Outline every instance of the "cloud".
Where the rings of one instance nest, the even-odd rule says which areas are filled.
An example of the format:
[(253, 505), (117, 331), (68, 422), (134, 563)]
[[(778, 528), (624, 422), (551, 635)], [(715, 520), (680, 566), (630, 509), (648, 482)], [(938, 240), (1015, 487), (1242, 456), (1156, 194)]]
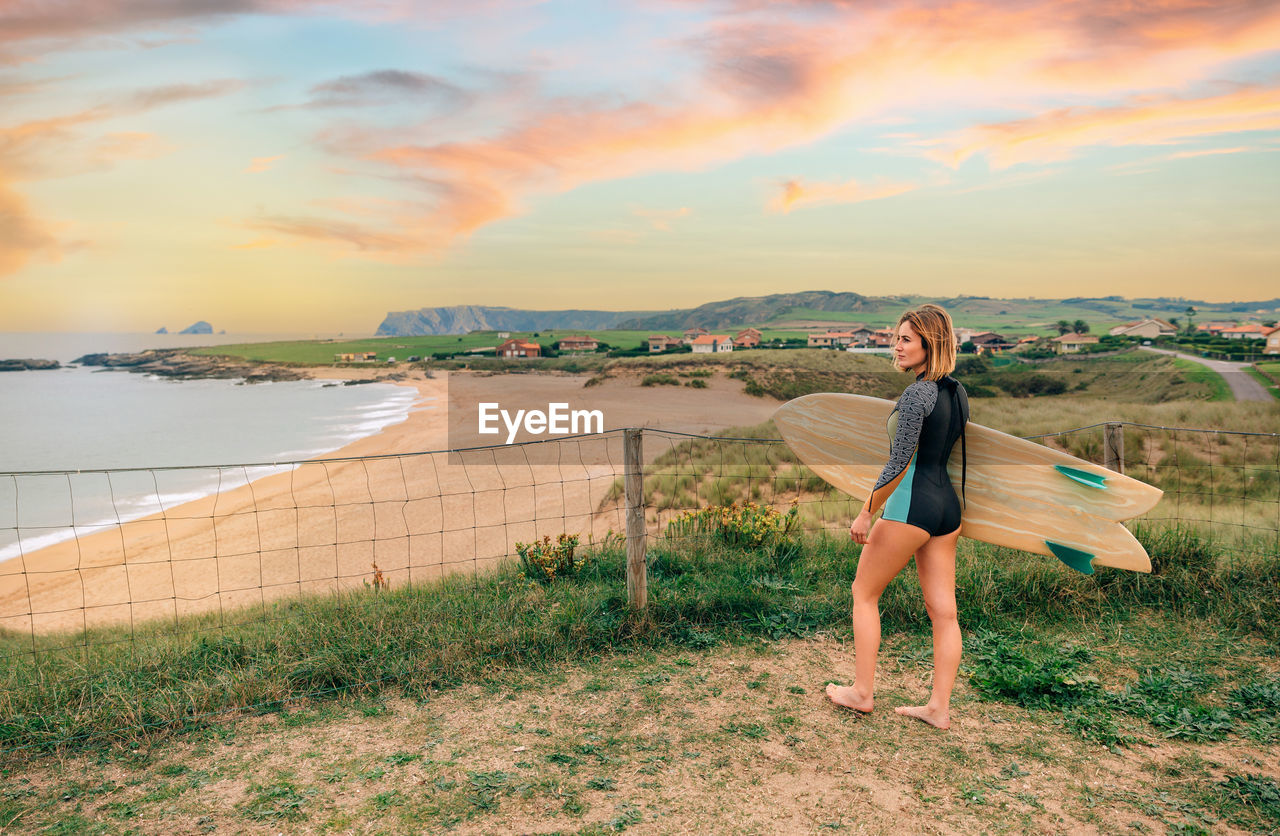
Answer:
[(107, 164), (120, 160), (129, 160), (153, 159), (170, 154), (176, 147), (151, 133), (143, 132), (116, 132), (105, 135), (97, 141), (94, 151), (94, 159), (101, 164)]
[(57, 238), (43, 223), (33, 217), (22, 196), (6, 186), (0, 177), (0, 276), (15, 274), (27, 264), (32, 257), (44, 256), (56, 261), (60, 255)]
[(1217, 148), (1178, 152), (1167, 155), (1166, 159), (1171, 160), (1184, 159), (1212, 155), (1231, 154), (1258, 151), (1258, 148), (1247, 146), (1240, 146), (1229, 148)]
[[(424, 252), (527, 209), (530, 200), (588, 183), (664, 171), (697, 171), (747, 156), (810, 144), (850, 124), (900, 125), (902, 110), (1022, 105), (1055, 96), (1127, 94), (1137, 85), (1167, 86), (1193, 82), (1223, 62), (1272, 48), (1280, 41), (1280, 4), (1247, 1), (1228, 8), (1195, 0), (1174, 0), (1117, 6), (1107, 0), (1086, 0), (1070, 4), (1041, 0), (991, 6), (964, 0), (946, 3), (890, 2), (698, 3), (715, 14), (695, 32), (669, 38), (672, 53), (701, 60), (702, 72), (682, 78), (679, 89), (653, 92), (645, 99), (543, 97), (531, 100), (508, 125), (471, 139), (438, 139), (438, 125), (424, 124), (422, 138), (388, 143), (384, 130), (343, 126), (321, 140), (335, 154), (380, 165), (425, 200), (425, 212), (406, 225), (403, 218), (386, 226), (399, 247), (407, 230), (430, 230), (430, 234), (412, 235)], [(937, 146), (928, 156), (951, 165), (980, 152), (1001, 168), (1022, 160), (1063, 160), (1079, 143), (1148, 141), (1273, 124), (1267, 100), (1249, 117), (1248, 94), (1239, 94), (1235, 116), (1192, 113), (1167, 100), (1128, 108), (1130, 117), (1144, 110), (1153, 114), (1144, 130), (1108, 116), (1103, 109), (1065, 109), (1021, 122), (982, 126), (932, 140)], [(878, 199), (919, 185), (850, 183), (789, 184), (772, 203), (777, 211), (824, 203)], [(916, 139), (915, 149), (928, 148), (930, 140)]]
[(258, 157), (252, 158), (251, 164), (244, 170), (247, 173), (261, 173), (270, 169), (273, 163), (284, 158), (286, 155), (281, 154), (267, 157)]
[(225, 95), (242, 88), (245, 84), (232, 78), (195, 84), (179, 84), (142, 88), (98, 105), (74, 113), (29, 121), (0, 128), (0, 218), (5, 226), (0, 232), (0, 277), (15, 274), (34, 254), (55, 258), (71, 249), (83, 247), (83, 243), (60, 240), (48, 223), (33, 216), (24, 199), (13, 190), (13, 183), (106, 170), (120, 160), (151, 159), (171, 152), (173, 147), (155, 134), (137, 131), (110, 132), (91, 140), (83, 135), (83, 129), (91, 124), (122, 116), (135, 115), (167, 105)]
[(671, 223), (679, 218), (687, 217), (693, 213), (687, 206), (672, 210), (658, 210), (639, 208), (633, 209), (633, 214), (648, 221), (655, 230), (662, 231), (671, 231)]
[(379, 231), (360, 224), (335, 220), (323, 220), (305, 217), (273, 216), (246, 223), (247, 227), (315, 241), (343, 243), (365, 253), (393, 254), (417, 251), (421, 247), (420, 243), (408, 235)]
[(1029, 118), (975, 126), (941, 139), (936, 149), (925, 152), (927, 156), (955, 168), (974, 155), (985, 155), (993, 169), (1003, 169), (1021, 163), (1041, 163), (1071, 159), (1079, 148), (1094, 146), (1166, 145), (1192, 139), (1249, 131), (1272, 131), (1280, 129), (1280, 87), (1250, 86), (1216, 96), (1189, 98), (1168, 95), (1135, 97), (1130, 104), (1108, 107), (1076, 107), (1055, 109)]
[(417, 104), (435, 102), (455, 108), (469, 101), (470, 95), (459, 86), (432, 75), (395, 69), (387, 69), (356, 75), (345, 76), (313, 86), (310, 91), (311, 99), (304, 104), (284, 107), (323, 108), (344, 108), (394, 104)]
[(125, 112), (133, 112), (149, 110), (160, 106), (223, 96), (239, 91), (247, 86), (247, 82), (241, 79), (227, 78), (192, 84), (174, 84), (138, 89), (117, 102), (118, 109)]
[(772, 211), (785, 214), (798, 207), (860, 202), (886, 198), (917, 189), (919, 184), (912, 183), (881, 183), (869, 185), (852, 180), (842, 183), (805, 183), (793, 179), (783, 183), (779, 192), (770, 202), (769, 207)]

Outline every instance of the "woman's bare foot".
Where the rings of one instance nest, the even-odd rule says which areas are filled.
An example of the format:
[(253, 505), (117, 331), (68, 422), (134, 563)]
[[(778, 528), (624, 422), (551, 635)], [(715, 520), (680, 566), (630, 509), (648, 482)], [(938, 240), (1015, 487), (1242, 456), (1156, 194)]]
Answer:
[(854, 686), (839, 686), (831, 683), (826, 686), (826, 693), (830, 700), (837, 705), (867, 714), (872, 711), (874, 701), (872, 696), (860, 694)]
[(928, 724), (944, 730), (949, 728), (949, 711), (945, 709), (935, 709), (929, 706), (899, 706), (894, 709), (896, 713), (918, 719)]

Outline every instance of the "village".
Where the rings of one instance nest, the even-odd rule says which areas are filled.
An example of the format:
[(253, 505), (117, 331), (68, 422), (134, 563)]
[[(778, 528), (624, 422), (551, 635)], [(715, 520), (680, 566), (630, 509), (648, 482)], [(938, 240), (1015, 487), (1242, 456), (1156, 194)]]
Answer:
[[(654, 333), (641, 343), (639, 353), (659, 354), (689, 351), (695, 354), (717, 354), (747, 349), (821, 348), (861, 353), (891, 353), (895, 330), (854, 322), (841, 326), (827, 327), (825, 331), (812, 330), (805, 338), (780, 337), (765, 341), (761, 330), (750, 326), (731, 334), (714, 334), (701, 327), (692, 327), (675, 336)], [(970, 328), (956, 328), (954, 332), (960, 353), (1001, 355), (1007, 353), (1039, 356), (1086, 353), (1109, 349), (1084, 321), (1069, 322), (1057, 322), (1058, 336), (1033, 335), (1016, 337)], [(1148, 345), (1161, 338), (1202, 336), (1236, 340), (1262, 340), (1258, 354), (1280, 354), (1280, 324), (1242, 323), (1231, 321), (1213, 321), (1196, 324), (1191, 335), (1166, 319), (1150, 317), (1112, 326), (1106, 336), (1128, 338), (1125, 342), (1139, 340)], [(563, 336), (547, 345), (500, 330), (495, 336), (504, 341), (496, 346), (472, 347), (457, 353), (515, 359), (595, 353), (601, 349), (603, 342), (589, 335)], [(334, 363), (370, 363), (380, 361), (376, 351), (334, 354)], [(419, 362), (420, 356), (405, 357), (406, 362)], [(398, 358), (388, 356), (383, 362), (394, 363)]]

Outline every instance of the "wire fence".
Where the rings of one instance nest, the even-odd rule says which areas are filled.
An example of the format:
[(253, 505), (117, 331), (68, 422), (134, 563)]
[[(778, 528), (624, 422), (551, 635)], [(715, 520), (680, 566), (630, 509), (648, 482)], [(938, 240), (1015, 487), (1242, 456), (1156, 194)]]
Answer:
[[(692, 511), (751, 503), (783, 512), (796, 508), (799, 532), (843, 538), (862, 502), (837, 492), (801, 464), (778, 438), (707, 436), (646, 428), (497, 446), (368, 457), (194, 467), (0, 473), (0, 659), (7, 665), (95, 653), (116, 644), (136, 656), (139, 646), (285, 620), (278, 603), (349, 591), (421, 585), (461, 574), (476, 579), (516, 555), (519, 545), (570, 533), (585, 546), (627, 543), (629, 558), (644, 567), (646, 544), (679, 548)], [(1280, 554), (1280, 435), (1109, 422), (1030, 437), (1150, 483), (1166, 491), (1159, 505), (1142, 518), (1147, 524), (1191, 526), (1229, 562)]]

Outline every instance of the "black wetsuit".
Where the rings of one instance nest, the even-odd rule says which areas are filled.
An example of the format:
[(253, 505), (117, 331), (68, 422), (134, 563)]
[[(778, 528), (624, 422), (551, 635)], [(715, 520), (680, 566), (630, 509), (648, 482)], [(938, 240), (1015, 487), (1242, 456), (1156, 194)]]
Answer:
[(889, 459), (873, 489), (868, 506), (873, 514), (883, 501), (883, 518), (915, 525), (934, 535), (948, 534), (960, 527), (962, 507), (947, 472), (947, 461), (958, 438), (962, 445), (962, 494), (967, 463), (964, 459), (964, 428), (969, 416), (967, 394), (961, 384), (948, 374), (937, 381), (923, 379), (923, 371), (900, 397), (887, 422), (891, 441)]

